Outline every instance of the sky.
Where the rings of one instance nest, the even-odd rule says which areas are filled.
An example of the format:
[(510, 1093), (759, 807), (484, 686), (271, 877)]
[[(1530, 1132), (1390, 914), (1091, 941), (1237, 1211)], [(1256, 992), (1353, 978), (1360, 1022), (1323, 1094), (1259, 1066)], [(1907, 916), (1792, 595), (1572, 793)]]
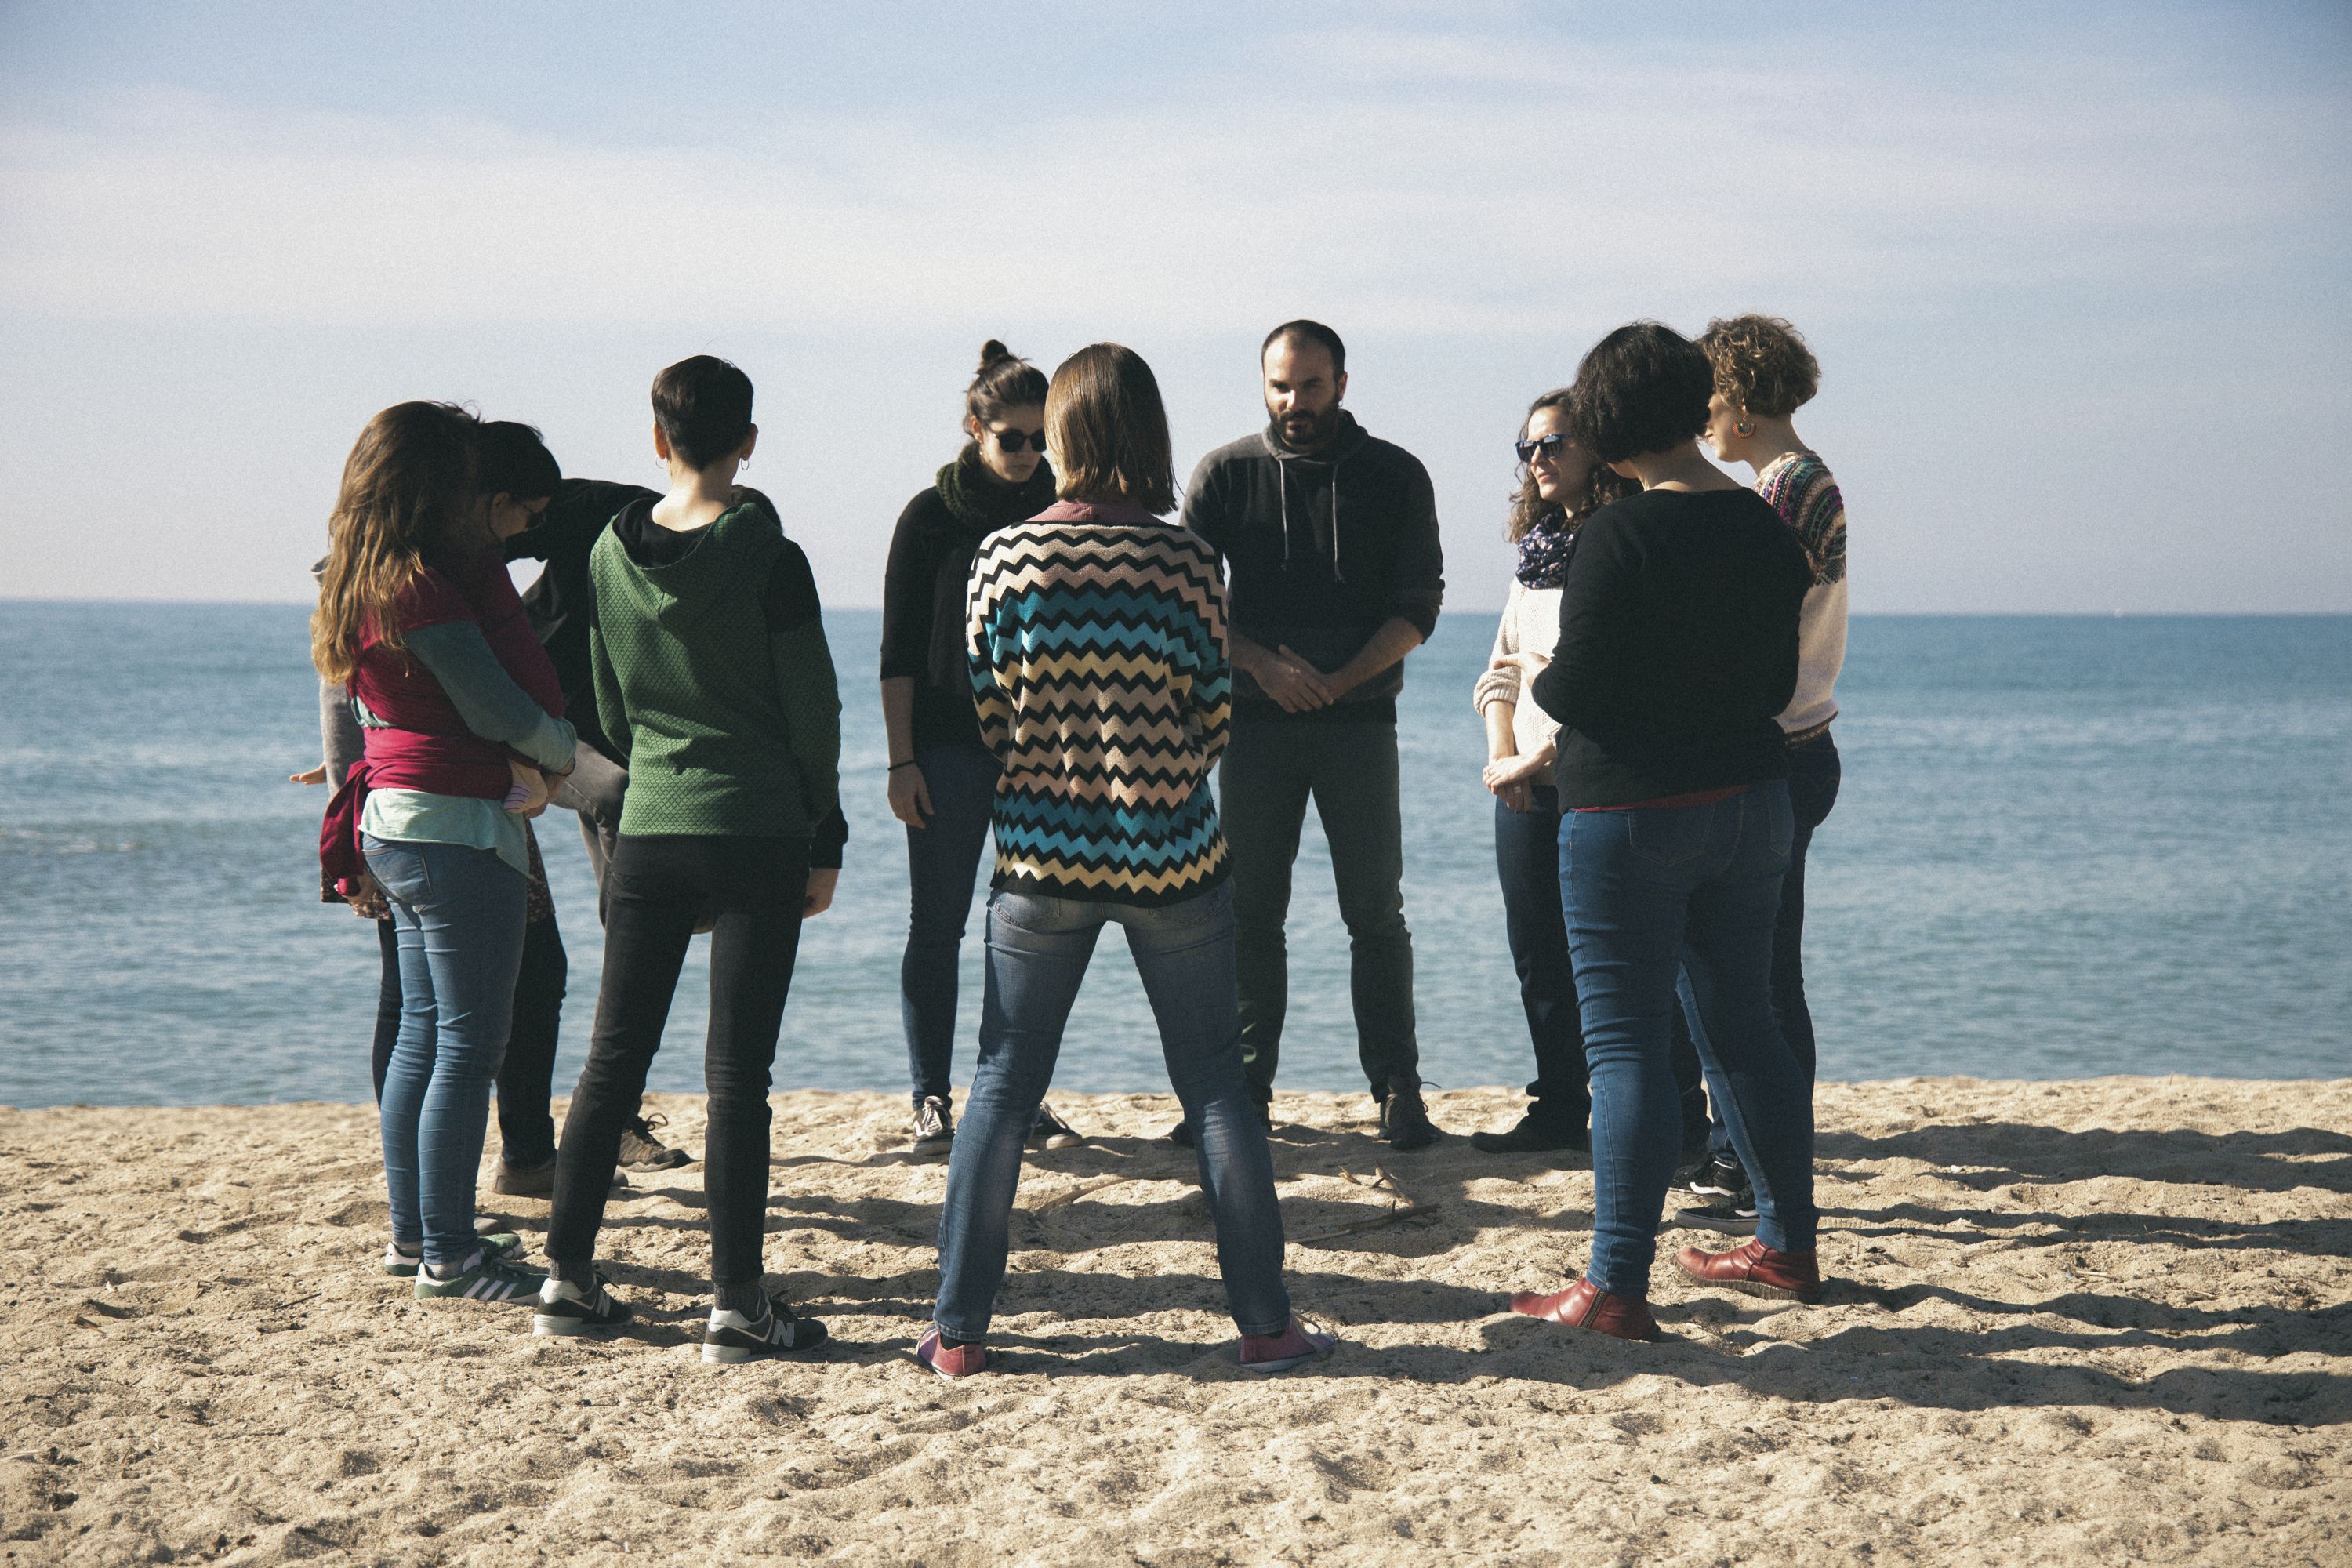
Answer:
[(1179, 466), (1262, 423), (1255, 351), (1268, 326), (1305, 314), (1348, 340), (1353, 410), (1433, 472), (1454, 608), (1499, 606), (1511, 566), (1501, 535), (1519, 416), (1610, 327), (1647, 316), (1695, 333), (1713, 316), (1763, 310), (1795, 321), (1823, 366), (1799, 430), (1837, 472), (1848, 503), (1853, 605), (1858, 612), (2352, 612), (2352, 520), (2337, 458), (2352, 411), (2352, 5), (2320, 4), (1906, 6), (891, 5), (147, 5), (0, 1), (0, 597), (302, 601), (349, 444), (377, 407), (432, 396), (540, 425), (567, 473), (658, 484), (646, 389), (663, 363), (702, 351), (736, 360), (756, 382), (761, 441), (744, 479), (775, 497), (831, 605), (874, 605), (892, 521), (957, 446), (961, 397), (982, 339), (998, 336), (1046, 368), (1092, 340), (1126, 342), (1154, 364), (1169, 403)]

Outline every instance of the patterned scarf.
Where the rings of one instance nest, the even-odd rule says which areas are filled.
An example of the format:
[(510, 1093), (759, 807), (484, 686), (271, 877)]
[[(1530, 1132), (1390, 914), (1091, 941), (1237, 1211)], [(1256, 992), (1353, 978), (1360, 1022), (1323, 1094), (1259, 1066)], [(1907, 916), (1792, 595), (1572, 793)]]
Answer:
[(1543, 518), (1518, 542), (1516, 577), (1525, 586), (1535, 589), (1554, 589), (1561, 586), (1577, 536), (1562, 512), (1556, 510)]

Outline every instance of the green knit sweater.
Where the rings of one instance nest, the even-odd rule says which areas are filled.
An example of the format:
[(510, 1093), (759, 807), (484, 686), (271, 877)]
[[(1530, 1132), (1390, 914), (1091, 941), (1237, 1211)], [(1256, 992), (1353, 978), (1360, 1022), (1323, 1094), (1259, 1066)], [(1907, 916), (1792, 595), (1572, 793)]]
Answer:
[(597, 610), (591, 647), (599, 717), (630, 773), (620, 829), (626, 835), (727, 835), (813, 838), (813, 864), (838, 866), (841, 816), (838, 805), (839, 697), (814, 586), (805, 557), (763, 505), (746, 502), (698, 533), (675, 533), (650, 521), (650, 500), (640, 500), (620, 513), (593, 549), (591, 565)]

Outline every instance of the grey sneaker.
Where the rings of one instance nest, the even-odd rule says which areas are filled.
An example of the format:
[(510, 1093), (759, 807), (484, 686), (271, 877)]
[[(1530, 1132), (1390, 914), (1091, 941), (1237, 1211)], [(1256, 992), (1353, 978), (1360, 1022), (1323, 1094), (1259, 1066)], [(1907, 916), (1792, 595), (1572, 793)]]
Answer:
[(916, 1105), (911, 1128), (910, 1152), (919, 1157), (940, 1159), (951, 1154), (954, 1133), (952, 1116), (948, 1103), (943, 1098), (925, 1097)]
[(691, 1158), (684, 1150), (666, 1145), (654, 1135), (654, 1129), (667, 1125), (667, 1118), (657, 1115), (635, 1118), (624, 1128), (619, 1145), (619, 1163), (624, 1168), (645, 1171), (674, 1169), (688, 1164)]
[(1087, 1140), (1055, 1113), (1049, 1105), (1041, 1102), (1035, 1121), (1026, 1141), (1030, 1150), (1055, 1150), (1081, 1146)]

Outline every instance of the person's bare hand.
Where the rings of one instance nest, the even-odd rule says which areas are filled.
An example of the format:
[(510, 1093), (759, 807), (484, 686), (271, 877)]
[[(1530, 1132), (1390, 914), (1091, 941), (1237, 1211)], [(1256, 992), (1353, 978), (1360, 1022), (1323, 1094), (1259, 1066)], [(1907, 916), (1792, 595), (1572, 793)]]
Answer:
[(923, 773), (919, 765), (910, 763), (889, 772), (887, 782), (887, 798), (892, 816), (908, 826), (919, 829), (926, 828), (933, 808)]
[(381, 887), (370, 874), (362, 872), (356, 881), (357, 890), (344, 895), (357, 918), (373, 921), (389, 918), (388, 902)]
[(327, 781), (327, 763), (323, 761), (308, 770), (289, 775), (289, 782), (307, 786), (323, 785)]
[(1533, 809), (1532, 787), (1524, 783), (1507, 784), (1495, 792), (1504, 805), (1515, 813), (1525, 815)]
[(1538, 755), (1519, 754), (1493, 759), (1486, 764), (1482, 780), (1490, 792), (1499, 795), (1506, 786), (1525, 785), (1537, 781), (1548, 760)]
[(804, 920), (822, 914), (832, 906), (840, 873), (840, 868), (815, 868), (809, 873), (803, 911)]
[(1307, 712), (1328, 705), (1334, 700), (1322, 672), (1284, 646), (1251, 672), (1263, 690), (1286, 712)]

